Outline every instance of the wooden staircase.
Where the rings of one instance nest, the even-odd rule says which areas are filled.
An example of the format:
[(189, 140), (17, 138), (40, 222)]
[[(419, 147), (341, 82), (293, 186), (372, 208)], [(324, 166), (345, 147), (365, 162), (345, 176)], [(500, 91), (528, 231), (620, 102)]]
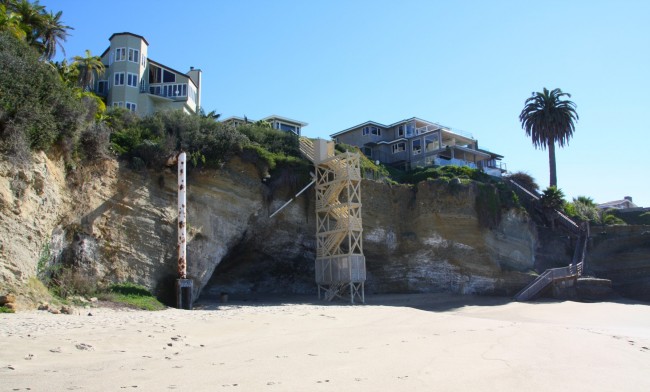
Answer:
[[(579, 225), (563, 213), (554, 209), (554, 213), (561, 225), (577, 237), (576, 245), (571, 263), (566, 267), (548, 269), (520, 291), (514, 298), (518, 301), (527, 301), (533, 299), (538, 295), (547, 287), (554, 282), (570, 279), (576, 279), (582, 275), (590, 231), (588, 222), (584, 222)], [(511, 179), (510, 181), (520, 195), (527, 197), (532, 201), (534, 205), (538, 205), (540, 197), (526, 189)]]
[(362, 246), (362, 228), (360, 190), (360, 162), (358, 153), (335, 153), (333, 142), (329, 142), (301, 137), (299, 140), (300, 150), (303, 156), (311, 161), (315, 166), (316, 198), (315, 204), (317, 233), (316, 278), (320, 295), (323, 290), (325, 300), (330, 301), (337, 297), (343, 298), (348, 289), (351, 302), (358, 298), (364, 303), (365, 261)]

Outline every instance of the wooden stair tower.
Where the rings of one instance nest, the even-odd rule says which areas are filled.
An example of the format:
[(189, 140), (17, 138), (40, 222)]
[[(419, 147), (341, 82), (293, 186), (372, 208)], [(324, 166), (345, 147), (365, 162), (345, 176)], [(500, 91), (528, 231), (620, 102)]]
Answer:
[(344, 298), (348, 297), (353, 304), (357, 298), (360, 302), (365, 302), (364, 285), (366, 277), (365, 258), (363, 254), (362, 234), (360, 157), (358, 153), (347, 152), (335, 154), (334, 142), (320, 139), (313, 140), (302, 137), (300, 141), (300, 149), (303, 155), (313, 162), (316, 170), (315, 180), (316, 196), (316, 224), (317, 254), (315, 262), (315, 276), (318, 287), (319, 297), (329, 301), (337, 297)]

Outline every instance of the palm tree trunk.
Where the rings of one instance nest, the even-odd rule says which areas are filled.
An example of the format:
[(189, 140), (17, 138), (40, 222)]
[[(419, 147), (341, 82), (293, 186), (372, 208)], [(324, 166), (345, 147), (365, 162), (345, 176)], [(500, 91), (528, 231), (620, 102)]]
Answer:
[(549, 157), (550, 179), (550, 186), (553, 187), (553, 186), (557, 187), (556, 161), (555, 148), (554, 142), (550, 141), (552, 142), (548, 144)]

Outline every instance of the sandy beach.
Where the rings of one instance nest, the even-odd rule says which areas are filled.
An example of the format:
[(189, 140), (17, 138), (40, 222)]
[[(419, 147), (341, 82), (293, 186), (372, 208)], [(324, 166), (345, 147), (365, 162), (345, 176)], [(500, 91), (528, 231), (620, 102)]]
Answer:
[(251, 391), (548, 391), (553, 389), (577, 391), (650, 391), (650, 306), (631, 302), (584, 303), (570, 302), (515, 303), (506, 299), (442, 295), (368, 296), (366, 305), (320, 302), (309, 297), (278, 299), (271, 301), (235, 301), (225, 304), (200, 303), (195, 311), (170, 309), (158, 312), (105, 309), (80, 309), (78, 315), (54, 315), (39, 310), (0, 315), (0, 391), (118, 391), (122, 390)]

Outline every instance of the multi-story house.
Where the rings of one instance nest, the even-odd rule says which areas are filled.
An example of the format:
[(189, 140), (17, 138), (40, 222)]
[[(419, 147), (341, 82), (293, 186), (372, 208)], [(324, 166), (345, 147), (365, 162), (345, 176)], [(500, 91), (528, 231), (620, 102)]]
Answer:
[(500, 176), (505, 170), (505, 166), (501, 161), (503, 156), (478, 147), (478, 141), (470, 134), (414, 117), (388, 125), (381, 124), (373, 121), (369, 121), (330, 135), (338, 143), (343, 143), (359, 147), (364, 154), (369, 158), (391, 166), (407, 170), (419, 167), (425, 167), (435, 165), (452, 165), (467, 166), (481, 169), (491, 175)]
[(188, 113), (197, 113), (201, 106), (201, 83), (202, 71), (191, 66), (189, 72), (183, 73), (150, 59), (148, 55), (149, 42), (142, 36), (127, 32), (113, 34), (109, 39), (111, 45), (101, 54), (101, 59), (106, 69), (105, 73), (96, 83), (95, 92), (106, 99), (107, 106), (122, 107), (142, 115), (146, 115), (160, 110), (175, 109), (181, 109)]
[[(272, 115), (259, 120), (269, 123), (273, 129), (284, 130), (282, 131), (292, 132), (300, 137), (302, 128), (308, 125), (308, 123), (283, 117), (276, 115)], [(222, 120), (223, 123), (229, 124), (235, 127), (248, 123), (255, 123), (256, 120), (234, 116)]]

